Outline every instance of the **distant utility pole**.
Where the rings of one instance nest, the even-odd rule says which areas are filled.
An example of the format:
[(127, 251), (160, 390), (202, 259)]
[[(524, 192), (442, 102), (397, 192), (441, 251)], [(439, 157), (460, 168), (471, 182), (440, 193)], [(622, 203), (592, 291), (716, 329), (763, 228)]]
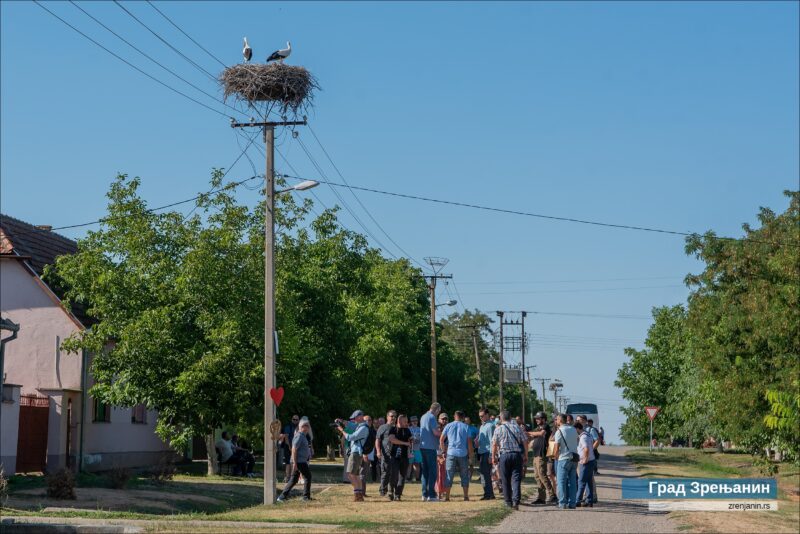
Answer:
[(550, 383), (549, 387), (552, 392), (553, 390), (553, 409), (557, 414), (561, 411), (559, 410), (558, 397), (558, 392), (562, 387), (563, 389), (563, 385), (558, 379), (554, 379), (554, 381)]
[[(524, 368), (527, 377), (528, 391), (533, 392), (533, 388), (531, 378), (531, 371), (537, 367), (534, 365), (529, 365)], [(534, 403), (532, 398), (529, 404), (530, 410), (530, 420), (533, 424), (534, 420)], [(544, 405), (542, 402), (542, 408)]]
[(446, 258), (428, 257), (424, 259), (431, 267), (433, 274), (423, 276), (427, 279), (430, 298), (430, 313), (431, 335), (431, 387), (432, 403), (437, 401), (437, 372), (436, 349), (436, 308), (435, 297), (436, 283), (438, 279), (451, 279), (453, 275), (443, 275), (438, 272), (450, 261)]
[(256, 122), (238, 123), (232, 120), (231, 128), (262, 127), (266, 149), (265, 249), (264, 336), (264, 488), (263, 492), (264, 504), (274, 504), (276, 498), (275, 441), (270, 438), (269, 424), (276, 419), (276, 408), (269, 391), (275, 387), (275, 358), (276, 348), (274, 267), (275, 245), (274, 210), (275, 185), (274, 156), (275, 127), (286, 126), (307, 125), (306, 120), (298, 121)]
[(481, 399), (481, 407), (486, 407), (484, 388), (482, 378), (478, 344), (478, 336), (477, 329), (484, 325), (473, 324), (471, 325), (462, 325), (458, 328), (470, 328), (474, 352), (478, 380)]
[(505, 313), (501, 311), (496, 311), (497, 315), (500, 319), (499, 342), (499, 411), (503, 411), (504, 407), (503, 391), (504, 379), (504, 348), (503, 329), (504, 323), (503, 318)]
[(544, 403), (545, 397), (545, 382), (551, 379), (549, 378), (539, 378), (534, 380), (540, 382), (542, 390), (542, 411), (546, 410), (545, 409)]

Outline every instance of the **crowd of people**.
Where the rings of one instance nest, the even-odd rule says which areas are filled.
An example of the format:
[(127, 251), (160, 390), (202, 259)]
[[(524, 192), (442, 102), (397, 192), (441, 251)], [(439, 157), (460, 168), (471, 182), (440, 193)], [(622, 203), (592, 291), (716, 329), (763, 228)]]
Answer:
[[(602, 430), (595, 429), (592, 420), (580, 415), (575, 421), (572, 415), (558, 414), (551, 423), (543, 412), (536, 413), (533, 425), (525, 425), (521, 417), (512, 417), (506, 409), (495, 416), (486, 407), (479, 410), (480, 426), (474, 426), (463, 411), (454, 411), (452, 421), (439, 403), (433, 403), (428, 411), (420, 417), (402, 414), (390, 409), (384, 417), (373, 418), (361, 410), (355, 410), (348, 420), (339, 420), (335, 426), (341, 437), (345, 480), (353, 486), (353, 501), (364, 501), (369, 480), (378, 483), (378, 494), (390, 501), (402, 501), (406, 480), (415, 479), (421, 481), (421, 499), (425, 502), (449, 501), (451, 489), (458, 475), (464, 501), (470, 501), (470, 483), (475, 466), (480, 474), (481, 500), (493, 500), (499, 493), (507, 506), (519, 509), (522, 484), (530, 459), (537, 486), (536, 496), (531, 505), (556, 505), (562, 509), (593, 506), (597, 501), (595, 479), (599, 454), (598, 447), (603, 443)], [(303, 499), (310, 500), (311, 473), (307, 463), (313, 455), (311, 428), (307, 418), (293, 416), (291, 424), (284, 428), (280, 443), (286, 463), (286, 485), (277, 501), (283, 502), (300, 479), (304, 482)]]

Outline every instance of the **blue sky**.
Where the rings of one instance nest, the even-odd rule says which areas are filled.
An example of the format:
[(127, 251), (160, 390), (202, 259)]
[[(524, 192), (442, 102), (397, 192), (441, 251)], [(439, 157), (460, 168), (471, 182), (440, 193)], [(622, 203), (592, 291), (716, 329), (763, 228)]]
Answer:
[[(798, 4), (793, 2), (569, 3), (315, 3), (159, 2), (155, 5), (227, 65), (240, 61), (241, 37), (247, 35), (259, 61), (291, 39), (294, 50), (289, 62), (312, 69), (323, 86), (309, 121), (350, 184), (545, 214), (682, 231), (713, 231), (738, 236), (742, 222), (754, 222), (759, 205), (785, 210), (783, 190), (798, 188)], [(242, 152), (227, 119), (174, 94), (115, 59), (32, 3), (2, 2), (1, 211), (35, 224), (67, 225), (96, 219), (104, 215), (106, 187), (118, 171), (142, 177), (142, 195), (154, 206), (188, 198), (205, 189), (211, 167), (227, 167)], [(646, 316), (652, 307), (683, 302), (687, 294), (681, 279), (700, 265), (684, 255), (681, 237), (556, 222), (424, 203), (362, 192), (358, 196), (393, 239), (415, 258), (446, 256), (463, 304), (471, 308)], [(564, 380), (565, 394), (576, 400), (598, 399), (604, 429), (615, 440), (620, 392), (612, 386), (616, 370), (625, 359), (621, 347), (643, 341), (648, 320), (532, 315), (526, 326), (535, 336), (529, 359), (538, 366), (534, 375)], [(111, 3), (80, 2), (82, 8), (206, 92), (220, 96), (219, 88)], [(68, 3), (47, 3), (47, 7), (140, 68), (220, 111), (226, 109), (150, 63)], [(163, 37), (213, 74), (221, 67), (144, 3), (125, 3), (127, 8)], [(303, 177), (319, 177), (297, 142), (284, 135), (279, 148)], [(332, 179), (337, 177), (307, 129), (299, 134)], [(344, 197), (380, 241), (392, 245), (348, 195)], [(251, 176), (251, 167), (243, 158), (228, 174), (232, 180)], [(338, 203), (328, 187), (314, 190), (328, 206)], [(241, 199), (255, 203), (257, 192), (242, 190)], [(344, 225), (361, 230), (349, 214), (342, 214)], [(258, 171), (263, 172), (259, 153), (250, 149)], [(63, 233), (80, 238), (82, 229)]]

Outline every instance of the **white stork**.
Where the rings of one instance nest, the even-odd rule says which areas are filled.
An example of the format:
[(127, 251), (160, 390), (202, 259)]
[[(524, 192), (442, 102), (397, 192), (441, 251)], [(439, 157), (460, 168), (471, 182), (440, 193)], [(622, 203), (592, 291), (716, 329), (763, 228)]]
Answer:
[(290, 55), (292, 50), (291, 45), (289, 41), (287, 41), (287, 48), (278, 50), (274, 52), (267, 58), (266, 63), (277, 60), (281, 63)]
[(247, 63), (251, 60), (252, 56), (252, 49), (249, 45), (245, 36), (244, 38), (244, 46), (242, 51), (245, 62)]

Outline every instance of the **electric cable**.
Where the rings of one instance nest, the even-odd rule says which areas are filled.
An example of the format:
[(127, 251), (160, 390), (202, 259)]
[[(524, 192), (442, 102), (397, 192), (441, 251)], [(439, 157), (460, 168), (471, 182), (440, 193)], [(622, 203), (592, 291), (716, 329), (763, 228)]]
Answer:
[(163, 43), (201, 72), (208, 76), (212, 81), (217, 82), (217, 77), (192, 60), (172, 45), (138, 18), (117, 0), (113, 0), (116, 5)]
[(225, 106), (242, 115), (247, 116), (244, 112), (220, 100), (215, 96), (209, 93), (167, 67), (140, 49), (120, 35), (84, 9), (73, 0), (68, 0), (71, 4), (82, 12), (88, 17), (146, 58), (177, 78), (213, 100), (220, 103)]
[(156, 82), (177, 94), (199, 105), (224, 117), (228, 118), (228, 115), (203, 103), (181, 91), (171, 86), (150, 74), (118, 55), (77, 28), (46, 7), (38, 0), (33, 0), (34, 3), (64, 24), (91, 42), (127, 65)]
[(350, 186), (346, 179), (333, 160), (330, 155), (321, 142), (311, 125), (306, 125), (324, 154), (341, 179), (345, 184), (352, 195), (370, 219), (395, 247), (405, 256), (425, 270), (427, 267), (417, 260), (406, 251), (392, 238), (375, 218)]
[(218, 62), (223, 68), (227, 68), (227, 65), (216, 56), (209, 51), (194, 39), (179, 26), (174, 22), (165, 14), (153, 4), (150, 0), (146, 0), (147, 3), (165, 19), (191, 41), (207, 54)]

